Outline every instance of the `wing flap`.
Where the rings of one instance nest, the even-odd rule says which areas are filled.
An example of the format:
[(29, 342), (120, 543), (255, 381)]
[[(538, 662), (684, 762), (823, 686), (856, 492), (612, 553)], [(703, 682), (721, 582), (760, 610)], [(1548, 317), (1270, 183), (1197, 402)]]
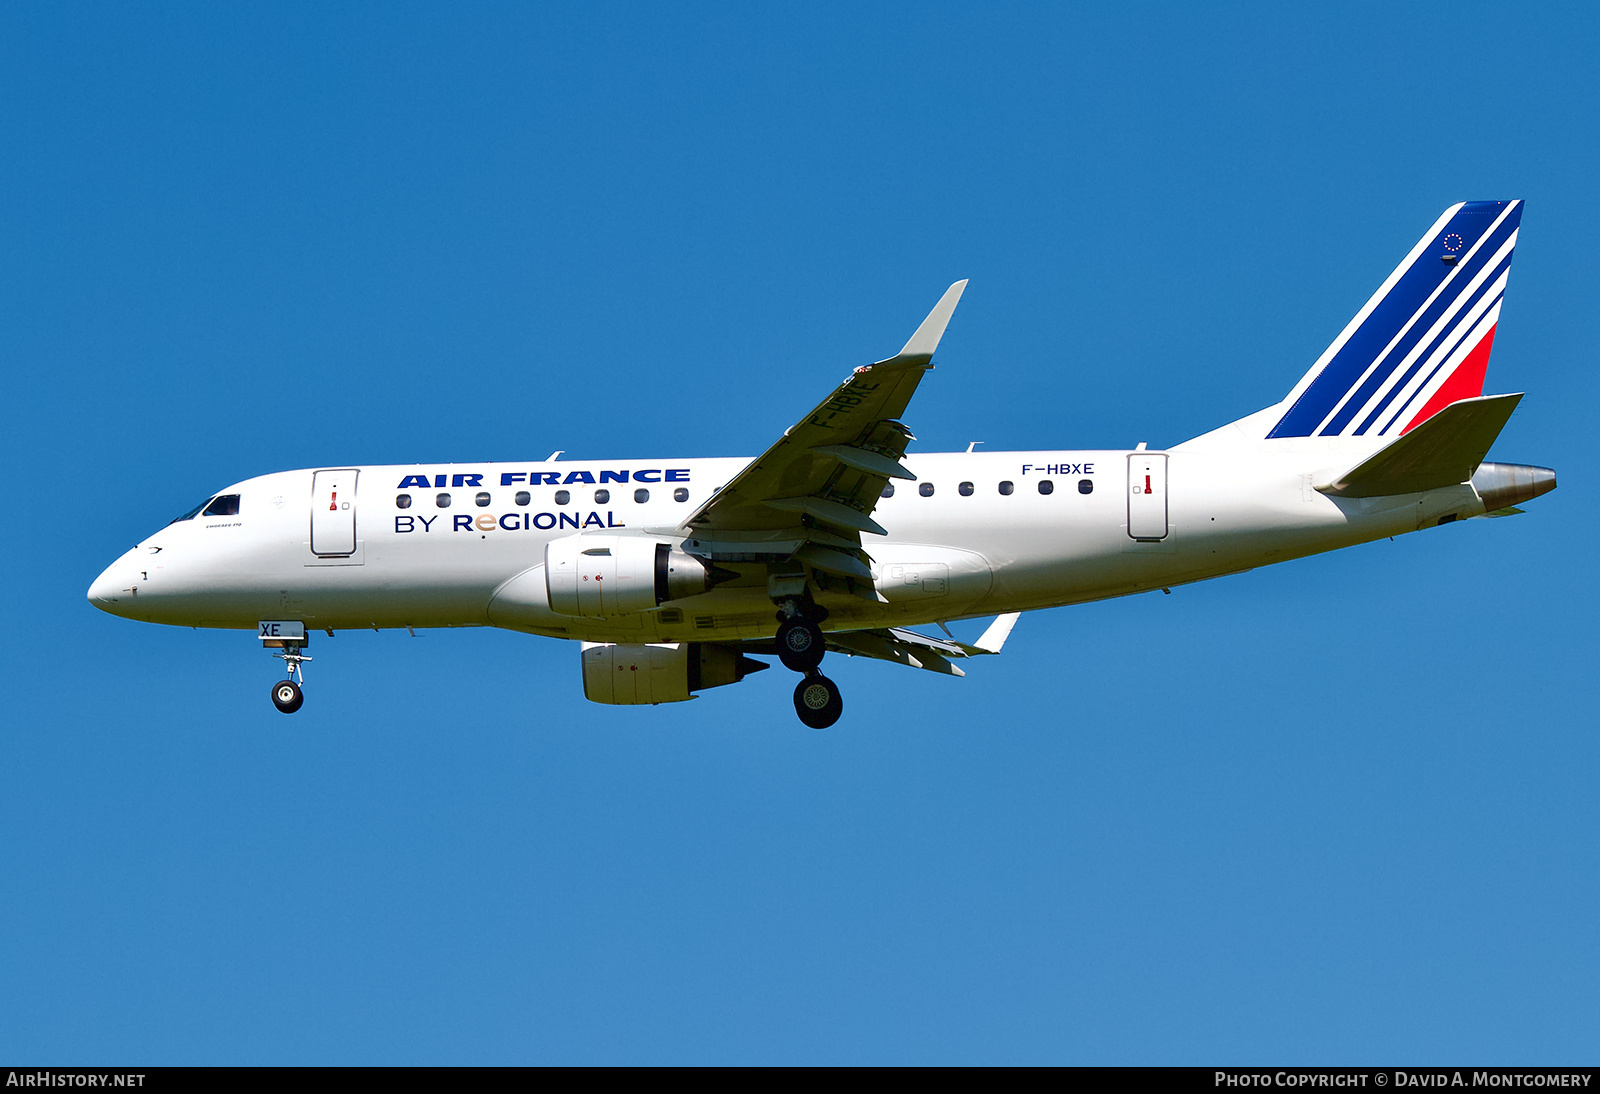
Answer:
[(762, 504), (771, 509), (786, 512), (804, 513), (826, 523), (860, 532), (868, 532), (882, 536), (889, 534), (883, 527), (866, 514), (848, 505), (825, 497), (802, 496), (800, 497), (765, 499)]
[(893, 478), (915, 481), (918, 477), (897, 461), (879, 453), (848, 445), (829, 445), (812, 448), (812, 452), (831, 456), (848, 466), (867, 473)]

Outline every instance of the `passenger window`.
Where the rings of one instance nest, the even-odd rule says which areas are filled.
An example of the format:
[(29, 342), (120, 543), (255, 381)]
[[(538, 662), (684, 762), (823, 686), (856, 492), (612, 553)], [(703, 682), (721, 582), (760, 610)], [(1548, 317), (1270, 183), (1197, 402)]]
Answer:
[(675, 489), (673, 495), (674, 501), (682, 503), (688, 501), (689, 497), (689, 491), (685, 488), (680, 487)]
[(436, 497), (436, 506), (441, 509), (448, 509), (451, 505), (451, 495), (448, 493), (439, 493)]
[(475, 504), (479, 507), (487, 507), (491, 501), (491, 495), (487, 492), (478, 492), (475, 497)]
[(648, 503), (650, 494), (648, 489), (641, 488), (634, 491), (634, 501), (641, 504)]
[(935, 489), (934, 484), (927, 482), (919, 484), (919, 494), (925, 497), (929, 497), (933, 496)]
[(531, 501), (531, 494), (527, 491), (518, 491), (515, 495), (515, 505), (523, 507), (529, 505)]
[(1038, 492), (1042, 495), (1048, 495), (1053, 493), (1053, 481), (1047, 479), (1038, 481)]
[(961, 496), (971, 496), (974, 492), (974, 485), (969, 481), (964, 481), (959, 484), (958, 491)]
[(412, 503), (412, 497), (408, 494), (399, 494), (396, 499), (396, 507), (400, 509), (407, 509), (411, 507)]
[(607, 504), (610, 500), (610, 490), (601, 488), (595, 491), (594, 496), (594, 500), (596, 504)]
[(555, 492), (554, 497), (555, 504), (562, 506), (569, 504), (570, 500), (570, 492), (563, 489)]
[(1078, 483), (1078, 492), (1085, 495), (1090, 494), (1094, 491), (1094, 484), (1092, 479), (1081, 479)]
[(240, 495), (222, 495), (217, 497), (204, 509), (202, 516), (233, 516), (239, 513)]
[(880, 497), (887, 498), (894, 496), (895, 490), (893, 483), (886, 483)]
[(1014, 485), (1011, 480), (1001, 481), (998, 485), (998, 492), (1003, 496), (1008, 496), (1012, 494), (1014, 490)]

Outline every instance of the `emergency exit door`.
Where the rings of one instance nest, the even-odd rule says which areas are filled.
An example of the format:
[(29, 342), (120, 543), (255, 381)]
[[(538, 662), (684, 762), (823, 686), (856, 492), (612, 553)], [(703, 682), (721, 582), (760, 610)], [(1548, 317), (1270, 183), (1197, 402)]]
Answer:
[(1154, 541), (1164, 539), (1168, 533), (1167, 473), (1167, 454), (1136, 452), (1128, 457), (1128, 535), (1134, 539)]
[(358, 471), (354, 469), (319, 470), (314, 473), (311, 520), (311, 551), (319, 556), (348, 556), (356, 551), (356, 487)]

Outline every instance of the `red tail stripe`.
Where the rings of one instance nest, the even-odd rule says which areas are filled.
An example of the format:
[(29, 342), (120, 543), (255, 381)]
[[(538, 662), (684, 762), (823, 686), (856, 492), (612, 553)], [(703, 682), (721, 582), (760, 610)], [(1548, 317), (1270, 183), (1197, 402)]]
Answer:
[(1477, 346), (1473, 348), (1422, 409), (1401, 431), (1402, 436), (1445, 407), (1456, 401), (1481, 395), (1484, 387), (1486, 368), (1497, 327), (1491, 327)]

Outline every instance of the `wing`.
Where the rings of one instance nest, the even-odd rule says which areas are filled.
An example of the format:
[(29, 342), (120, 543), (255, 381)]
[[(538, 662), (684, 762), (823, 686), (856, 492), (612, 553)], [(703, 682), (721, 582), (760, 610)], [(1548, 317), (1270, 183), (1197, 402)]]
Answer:
[(900, 462), (913, 434), (899, 421), (929, 364), (967, 282), (953, 283), (896, 356), (855, 370), (850, 378), (688, 518), (681, 529), (694, 539), (689, 549), (706, 554), (749, 554), (738, 547), (760, 542), (763, 555), (787, 554), (809, 568), (849, 579), (871, 590), (871, 572), (861, 545), (861, 533), (888, 534), (871, 516), (889, 478), (916, 479)]

